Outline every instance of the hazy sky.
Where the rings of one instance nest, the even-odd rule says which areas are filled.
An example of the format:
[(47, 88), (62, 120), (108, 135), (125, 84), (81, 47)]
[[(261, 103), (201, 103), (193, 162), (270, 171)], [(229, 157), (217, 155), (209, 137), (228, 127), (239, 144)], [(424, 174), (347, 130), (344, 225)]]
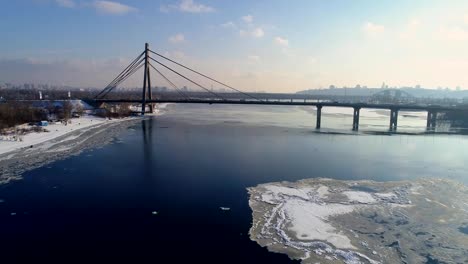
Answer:
[[(123, 67), (143, 50), (145, 42), (149, 42), (153, 49), (245, 91), (259, 90), (277, 92), (290, 92), (311, 88), (327, 87), (331, 84), (338, 86), (353, 86), (357, 84), (378, 87), (384, 82), (391, 86), (413, 86), (417, 84), (430, 88), (459, 86), (468, 90), (468, 1), (392, 0), (319, 1), (307, 0), (302, 1), (270, 0), (249, 1), (193, 0), (134, 0), (104, 1), (82, 0), (18, 0), (0, 2), (0, 82), (35, 82), (98, 87), (104, 87)], [(125, 86), (141, 85), (141, 71), (137, 77), (128, 81)], [(158, 85), (165, 84), (158, 77), (154, 76), (154, 82)], [(173, 78), (178, 85), (187, 85), (179, 78)]]

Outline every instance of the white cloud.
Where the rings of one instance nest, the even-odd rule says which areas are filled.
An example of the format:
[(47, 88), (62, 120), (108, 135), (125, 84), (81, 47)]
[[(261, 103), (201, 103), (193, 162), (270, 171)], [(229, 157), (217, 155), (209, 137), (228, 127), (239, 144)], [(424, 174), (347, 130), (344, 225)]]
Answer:
[(317, 58), (313, 57), (308, 56), (310, 57), (306, 58), (306, 60), (305, 60), (307, 63), (312, 65), (317, 63), (318, 62)]
[(198, 13), (212, 12), (216, 10), (215, 9), (211, 7), (196, 3), (192, 0), (182, 0), (179, 6), (181, 11), (185, 12)]
[(168, 57), (169, 58), (179, 59), (186, 58), (186, 56), (184, 52), (180, 51), (166, 51), (165, 53), (164, 51), (164, 56)]
[(160, 12), (166, 13), (170, 12), (170, 8), (171, 9), (169, 6), (165, 5), (161, 5), (160, 8)]
[(122, 4), (117, 2), (107, 1), (94, 1), (92, 5), (98, 12), (107, 14), (120, 15), (126, 14), (132, 12), (137, 11), (137, 9), (133, 7)]
[(260, 61), (260, 57), (256, 55), (250, 55), (246, 58), (248, 58), (249, 62), (255, 62), (255, 63)]
[(400, 39), (401, 39), (408, 42), (408, 41), (417, 40), (419, 37), (418, 33), (420, 30), (422, 24), (420, 20), (418, 19), (411, 19), (403, 30), (399, 35)]
[(264, 32), (262, 28), (258, 27), (259, 28), (256, 28), (251, 32), (252, 36), (256, 38), (260, 38), (264, 36), (265, 33)]
[(258, 27), (254, 29), (249, 31), (250, 30), (242, 30), (244, 29), (239, 30), (239, 35), (242, 36), (250, 36), (256, 38), (260, 38), (264, 36), (265, 34), (264, 30), (262, 28)]
[(55, 0), (55, 2), (59, 5), (63, 7), (69, 8), (73, 8), (76, 7), (76, 3), (72, 0)]
[(231, 21), (229, 21), (220, 25), (222, 26), (220, 27), (227, 28), (235, 28), (237, 27), (235, 23)]
[(468, 31), (463, 28), (458, 26), (447, 28), (449, 27), (442, 27), (439, 29), (439, 33), (440, 37), (444, 40), (459, 41), (463, 41), (468, 40)]
[(285, 47), (289, 46), (289, 40), (286, 39), (281, 37), (276, 37), (274, 40), (275, 43), (281, 46)]
[(371, 22), (367, 22), (362, 28), (365, 33), (373, 35), (379, 34), (384, 32), (385, 31), (385, 27), (382, 25), (376, 24)]
[(172, 36), (168, 38), (169, 42), (170, 42), (175, 44), (184, 42), (185, 40), (185, 38), (183, 34), (179, 33), (177, 34)]
[(208, 13), (216, 11), (215, 8), (201, 4), (194, 2), (196, 1), (190, 0), (181, 0), (178, 4), (174, 5), (164, 5), (160, 6), (160, 11), (163, 12), (168, 12), (171, 10), (176, 10), (181, 12), (196, 13)]
[(421, 21), (418, 19), (411, 19), (408, 24), (408, 27), (412, 29), (415, 29), (420, 27), (421, 25)]
[(242, 19), (243, 21), (249, 24), (253, 22), (253, 16), (251, 15), (245, 15), (247, 16), (243, 16)]

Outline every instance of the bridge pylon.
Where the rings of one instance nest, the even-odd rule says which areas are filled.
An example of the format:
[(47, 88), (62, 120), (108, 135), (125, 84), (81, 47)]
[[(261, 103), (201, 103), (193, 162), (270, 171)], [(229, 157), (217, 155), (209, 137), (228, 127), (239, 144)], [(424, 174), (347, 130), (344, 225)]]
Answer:
[[(149, 64), (149, 44), (145, 42), (144, 61), (144, 79), (142, 97), (142, 109), (141, 114), (144, 115), (146, 111), (146, 101), (147, 99), (151, 101), (152, 100), (151, 79)], [(149, 112), (152, 113), (154, 112), (154, 105), (151, 103), (149, 106)]]

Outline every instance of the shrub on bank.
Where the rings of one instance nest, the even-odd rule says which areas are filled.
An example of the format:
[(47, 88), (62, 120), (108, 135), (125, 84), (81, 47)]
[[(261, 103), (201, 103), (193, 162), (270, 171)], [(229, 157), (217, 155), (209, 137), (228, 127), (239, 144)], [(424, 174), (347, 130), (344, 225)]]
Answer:
[(9, 102), (0, 104), (0, 129), (3, 129), (25, 123), (33, 122), (37, 122), (46, 118), (47, 118), (47, 112), (42, 109), (32, 107), (32, 106), (25, 103), (17, 102)]

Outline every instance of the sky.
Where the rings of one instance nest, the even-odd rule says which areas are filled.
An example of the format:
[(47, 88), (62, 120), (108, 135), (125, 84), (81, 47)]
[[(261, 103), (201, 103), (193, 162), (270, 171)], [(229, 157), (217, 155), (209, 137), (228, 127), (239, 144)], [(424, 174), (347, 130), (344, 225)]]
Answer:
[[(282, 0), (232, 1), (210, 0), (122, 0), (114, 1), (82, 0), (6, 0), (0, 2), (0, 83), (38, 83), (103, 88), (144, 49), (144, 43), (148, 41), (151, 49), (244, 91), (293, 92), (300, 90), (326, 88), (331, 85), (352, 87), (357, 86), (380, 87), (384, 81), (391, 87), (414, 86), (433, 88), (443, 87), (468, 89), (468, 1), (400, 0), (354, 0), (306, 0), (286, 1)], [(142, 85), (142, 72), (138, 72), (122, 85), (133, 88)], [(167, 85), (162, 78), (153, 73), (152, 80), (155, 85)], [(179, 86), (189, 85), (182, 80), (162, 71)], [(206, 85), (216, 85), (188, 75)]]

